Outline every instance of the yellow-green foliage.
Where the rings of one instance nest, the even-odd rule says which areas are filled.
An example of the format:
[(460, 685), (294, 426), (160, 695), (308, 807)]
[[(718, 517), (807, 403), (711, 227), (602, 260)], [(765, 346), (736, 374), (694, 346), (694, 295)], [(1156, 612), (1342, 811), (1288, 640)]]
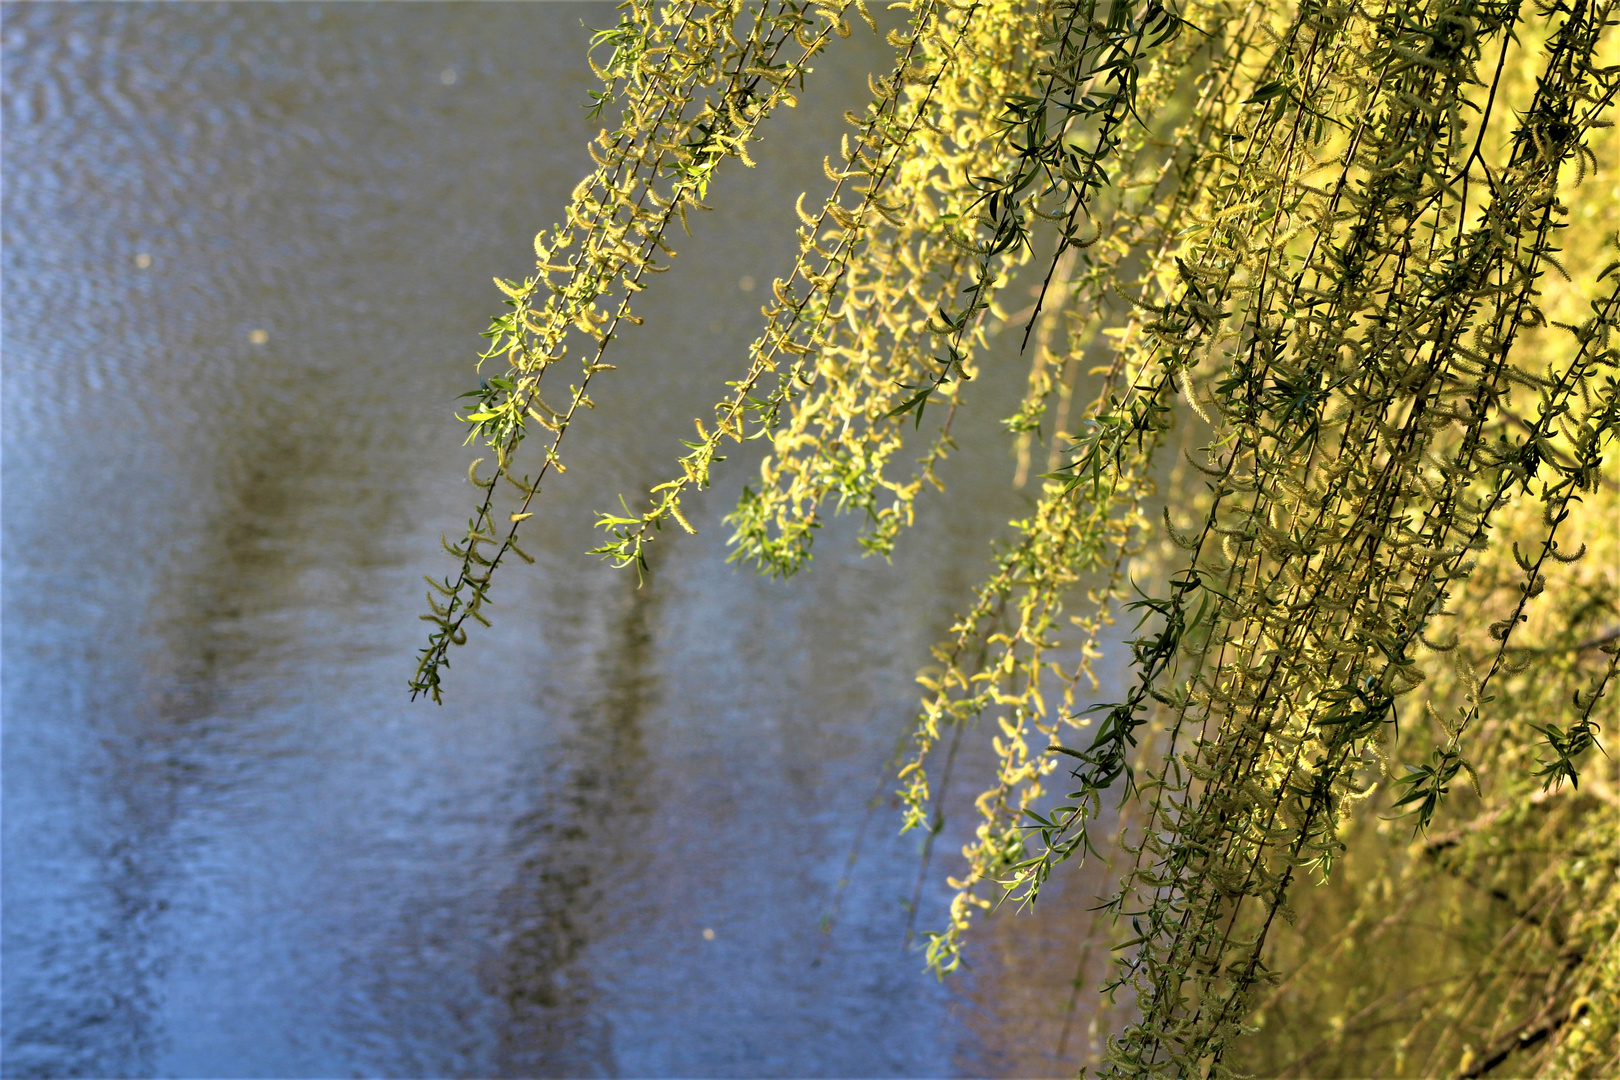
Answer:
[[(737, 556), (774, 575), (801, 569), (826, 506), (866, 515), (865, 548), (886, 555), (935, 476), (993, 328), (1020, 332), (1031, 366), (1009, 428), (1023, 486), (1038, 452), (1047, 462), (1038, 495), (920, 679), (926, 691), (900, 784), (907, 829), (929, 822), (933, 752), (983, 720), (995, 757), (946, 927), (929, 937), (929, 964), (952, 971), (976, 913), (1005, 898), (1032, 904), (1057, 865), (1108, 845), (1096, 826), (1110, 802), (1130, 804), (1114, 853), (1117, 975), (1104, 990), (1133, 992), (1136, 1017), (1111, 1037), (1107, 1076), (1230, 1076), (1242, 1058), (1317, 1074), (1328, 1051), (1351, 1073), (1493, 1070), (1517, 1053), (1556, 1075), (1596, 1075), (1611, 1067), (1616, 1018), (1614, 784), (1591, 775), (1615, 673), (1614, 435), (1620, 428), (1620, 201), (1608, 119), (1620, 82), (1615, 0), (1386, 0), (1380, 3), (1117, 0), (911, 0), (869, 104), (826, 160), (826, 190), (797, 200), (798, 258), (774, 286), (761, 333), (688, 450), (640, 510), (605, 518), (604, 557), (635, 565), (692, 489), (707, 486), (725, 440), (767, 439), (770, 452), (730, 518)], [(712, 172), (747, 151), (760, 122), (809, 86), (809, 61), (867, 13), (859, 3), (626, 1), (621, 25), (598, 36), (599, 111), (620, 111), (559, 225), (536, 238), (537, 274), (512, 284), (483, 361), (506, 365), (475, 389), (465, 419), (497, 458), (464, 539), (445, 543), (460, 567), (430, 594), (432, 633), (411, 688), (438, 698), (449, 646), (461, 644), (550, 469), (648, 275), (668, 268), (671, 223), (692, 229)], [(1354, 952), (1400, 938), (1414, 911), (1477, 912), (1442, 978), (1414, 988), (1397, 969), (1358, 984)], [(1131, 677), (1120, 700), (1093, 704), (1090, 666), (1118, 615), (1135, 622)], [(582, 372), (547, 405), (540, 382), (574, 344)], [(1312, 953), (1283, 930), (1302, 910), (1332, 946)], [(518, 445), (538, 427), (547, 443), (536, 475), (517, 474)], [(1363, 1030), (1393, 1010), (1409, 1031), (1385, 1046)], [(1034, 284), (1033, 306), (1007, 310), (1012, 280)], [(1326, 996), (1311, 968), (1357, 990)], [(1385, 1065), (1346, 1063), (1353, 1044)], [(1159, 586), (1127, 596), (1125, 578)]]
[[(1578, 783), (1547, 783), (1546, 768), (1558, 759), (1547, 743), (1523, 737), (1531, 724), (1569, 726), (1597, 681), (1612, 677), (1613, 657), (1601, 651), (1620, 631), (1620, 472), (1610, 466), (1574, 539), (1588, 548), (1580, 562), (1549, 568), (1544, 602), (1515, 636), (1520, 672), (1500, 680), (1473, 759), (1481, 784), (1458, 792), (1447, 825), (1416, 836), (1403, 820), (1392, 819), (1383, 789), (1340, 828), (1348, 852), (1329, 882), (1296, 892), (1297, 921), (1275, 935), (1271, 964), (1284, 975), (1279, 985), (1262, 992), (1253, 1018), (1259, 1036), (1238, 1051), (1244, 1070), (1260, 1075), (1317, 1077), (1499, 1075), (1602, 1078), (1620, 1073), (1620, 771), (1603, 757), (1582, 770)], [(1403, 706), (1403, 728), (1433, 734), (1456, 711), (1467, 685), (1456, 672), (1486, 665), (1496, 646), (1485, 623), (1459, 628), (1454, 650), (1426, 658), (1427, 681)], [(1508, 611), (1516, 605), (1521, 573), (1512, 561), (1483, 563), (1467, 586), (1464, 602), (1477, 611)], [(1536, 535), (1542, 524), (1534, 507), (1522, 507), (1500, 523), (1510, 541)]]

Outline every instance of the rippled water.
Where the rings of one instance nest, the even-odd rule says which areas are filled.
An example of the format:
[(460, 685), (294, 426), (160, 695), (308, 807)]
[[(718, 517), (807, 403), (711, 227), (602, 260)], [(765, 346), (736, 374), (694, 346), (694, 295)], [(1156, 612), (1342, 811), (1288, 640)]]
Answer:
[[(423, 572), (444, 572), (436, 537), (467, 513), (466, 454), (448, 412), (495, 301), (490, 275), (522, 275), (534, 229), (550, 223), (585, 167), (586, 24), (612, 20), (601, 4), (11, 4), (4, 5), (4, 817), (3, 1070), (6, 1076), (913, 1075), (1068, 1072), (1053, 1052), (1075, 961), (1075, 901), (1042, 919), (996, 920), (974, 951), (974, 972), (939, 985), (903, 943), (917, 847), (884, 806), (862, 827), (881, 767), (916, 700), (912, 675), (987, 560), (986, 537), (1019, 508), (990, 403), (969, 411), (949, 514), (934, 505), (890, 565), (854, 557), (846, 530), (828, 529), (813, 574), (785, 585), (727, 567), (721, 527), (665, 546), (645, 588), (589, 558), (591, 512), (662, 478), (690, 425), (738, 363), (760, 301), (739, 279), (770, 280), (788, 249), (792, 196), (809, 184), (884, 47), (863, 34), (819, 66), (823, 99), (778, 125), (753, 172), (730, 175), (672, 273), (647, 294), (648, 327), (623, 352), (528, 545), (540, 563), (507, 574), (494, 627), (457, 656), (445, 708), (406, 702)], [(864, 845), (831, 935), (818, 929), (858, 833)], [(923, 888), (919, 927), (943, 916), (939, 866)], [(706, 506), (711, 523), (747, 472), (736, 463)]]

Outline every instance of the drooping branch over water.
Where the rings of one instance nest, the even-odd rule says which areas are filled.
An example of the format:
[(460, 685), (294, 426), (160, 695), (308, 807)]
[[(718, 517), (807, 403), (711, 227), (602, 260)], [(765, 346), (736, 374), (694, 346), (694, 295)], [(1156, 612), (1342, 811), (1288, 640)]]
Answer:
[[(1579, 784), (1613, 706), (1615, 637), (1600, 640), (1608, 668), (1545, 663), (1573, 692), (1563, 716), (1501, 714), (1544, 652), (1521, 641), (1535, 613), (1574, 629), (1603, 613), (1547, 600), (1549, 574), (1583, 556), (1567, 539), (1617, 485), (1612, 446), (1620, 426), (1620, 206), (1611, 118), (1620, 78), (1615, 0), (1430, 0), (1360, 4), (1226, 0), (913, 0), (887, 38), (895, 56), (826, 163), (826, 189), (801, 195), (785, 222), (800, 242), (736, 376), (641, 509), (603, 517), (605, 558), (637, 568), (669, 520), (691, 531), (681, 500), (709, 483), (727, 441), (765, 440), (769, 453), (729, 518), (737, 559), (782, 577), (804, 568), (827, 507), (864, 516), (863, 548), (886, 557), (932, 487), (987, 350), (1021, 351), (1031, 363), (1018, 411), (1006, 420), (1024, 484), (1036, 442), (1050, 465), (1037, 495), (920, 678), (926, 692), (900, 779), (905, 828), (929, 825), (935, 748), (983, 718), (995, 755), (945, 928), (929, 936), (928, 963), (954, 970), (976, 914), (1004, 900), (1032, 904), (1059, 864), (1095, 852), (1112, 802), (1137, 802), (1106, 908), (1121, 930), (1113, 989), (1134, 992), (1138, 1018), (1110, 1040), (1108, 1075), (1231, 1075), (1235, 1043), (1275, 976), (1268, 951), (1302, 878), (1331, 876), (1353, 822), (1383, 812), (1424, 835), (1461, 786), (1484, 792), (1524, 745), (1544, 791)], [(631, 301), (671, 264), (671, 224), (699, 230), (709, 178), (747, 149), (775, 108), (815, 89), (811, 60), (871, 15), (861, 3), (625, 2), (620, 23), (593, 40), (594, 112), (619, 114), (559, 225), (536, 237), (536, 275), (500, 285), (509, 310), (490, 325), (485, 376), (462, 417), (495, 457), (464, 536), (444, 541), (458, 568), (429, 593), (431, 633), (411, 688), (439, 700), (451, 648), (464, 642), (537, 500), (618, 334), (638, 321)], [(1121, 699), (1094, 703), (1091, 666), (1120, 616), (1136, 621)], [(573, 346), (582, 366), (566, 388), (540, 385)], [(1614, 964), (1559, 985), (1608, 986), (1620, 995)], [(1570, 230), (1572, 209), (1589, 205), (1602, 229)], [(1502, 567), (1516, 575), (1512, 605), (1499, 606)]]

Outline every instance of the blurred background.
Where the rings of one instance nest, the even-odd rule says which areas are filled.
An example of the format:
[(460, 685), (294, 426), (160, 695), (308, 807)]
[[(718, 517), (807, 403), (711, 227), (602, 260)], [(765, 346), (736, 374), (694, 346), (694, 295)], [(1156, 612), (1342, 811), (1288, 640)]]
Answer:
[(406, 700), (427, 574), (449, 570), (437, 539), (471, 512), (462, 427), (449, 416), (500, 299), (489, 279), (524, 275), (535, 230), (551, 224), (586, 168), (589, 28), (616, 20), (605, 3), (226, 4), (4, 4), (3, 1074), (8, 1076), (904, 1076), (1069, 1074), (1098, 1044), (1089, 1004), (1070, 1015), (1069, 980), (1106, 962), (1076, 944), (1096, 882), (1086, 870), (1056, 879), (1038, 915), (997, 915), (972, 946), (970, 971), (936, 983), (908, 932), (942, 924), (944, 884), (969, 817), (960, 791), (919, 886), (917, 835), (899, 837), (884, 766), (916, 707), (915, 673), (990, 560), (987, 540), (1025, 505), (998, 425), (1025, 376), (1010, 339), (985, 362), (1008, 365), (957, 422), (964, 451), (947, 466), (952, 513), (932, 502), (889, 564), (856, 556), (849, 527), (827, 528), (809, 576), (773, 583), (726, 564), (722, 514), (752, 470), (742, 456), (727, 464), (695, 537), (662, 542), (646, 585), (589, 557), (593, 515), (661, 480), (753, 337), (763, 293), (791, 256), (792, 199), (822, 186), (820, 163), (888, 48), (864, 29), (817, 65), (815, 93), (769, 128), (758, 169), (727, 172), (671, 274), (656, 281), (586, 421), (525, 542), (538, 565), (513, 567), (496, 588), (495, 626), (455, 655), (444, 708)]

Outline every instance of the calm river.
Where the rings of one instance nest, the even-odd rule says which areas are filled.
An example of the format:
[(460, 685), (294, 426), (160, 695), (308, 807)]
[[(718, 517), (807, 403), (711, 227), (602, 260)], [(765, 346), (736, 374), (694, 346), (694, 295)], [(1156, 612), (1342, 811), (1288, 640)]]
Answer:
[[(1069, 1073), (1089, 1044), (1084, 1011), (1056, 1059), (1084, 890), (1072, 887), (1044, 916), (997, 917), (976, 943), (972, 971), (939, 984), (904, 940), (919, 847), (885, 802), (863, 823), (884, 762), (916, 701), (915, 671), (988, 561), (987, 539), (1023, 506), (989, 398), (969, 407), (947, 515), (936, 500), (889, 564), (857, 557), (847, 527), (826, 530), (811, 574), (774, 584), (727, 565), (721, 514), (751, 467), (739, 456), (706, 503), (700, 536), (664, 543), (646, 587), (590, 557), (592, 513), (663, 479), (689, 430), (740, 364), (766, 284), (789, 255), (793, 197), (822, 187), (820, 163), (886, 48), (864, 30), (820, 64), (806, 105), (771, 130), (755, 171), (735, 169), (647, 301), (647, 327), (628, 337), (527, 542), (537, 566), (514, 565), (497, 592), (496, 625), (456, 655), (444, 708), (406, 700), (425, 574), (447, 570), (437, 539), (469, 513), (462, 432), (448, 414), (498, 299), (489, 278), (523, 275), (535, 230), (552, 222), (588, 162), (586, 26), (614, 20), (608, 4), (5, 4), (4, 9), (4, 714), (3, 1071), (5, 1076), (931, 1076)], [(917, 928), (936, 927), (967, 817), (954, 811), (922, 893)], [(865, 837), (830, 934), (820, 929), (857, 836)], [(1014, 392), (1024, 376), (1008, 357), (1000, 382)]]

